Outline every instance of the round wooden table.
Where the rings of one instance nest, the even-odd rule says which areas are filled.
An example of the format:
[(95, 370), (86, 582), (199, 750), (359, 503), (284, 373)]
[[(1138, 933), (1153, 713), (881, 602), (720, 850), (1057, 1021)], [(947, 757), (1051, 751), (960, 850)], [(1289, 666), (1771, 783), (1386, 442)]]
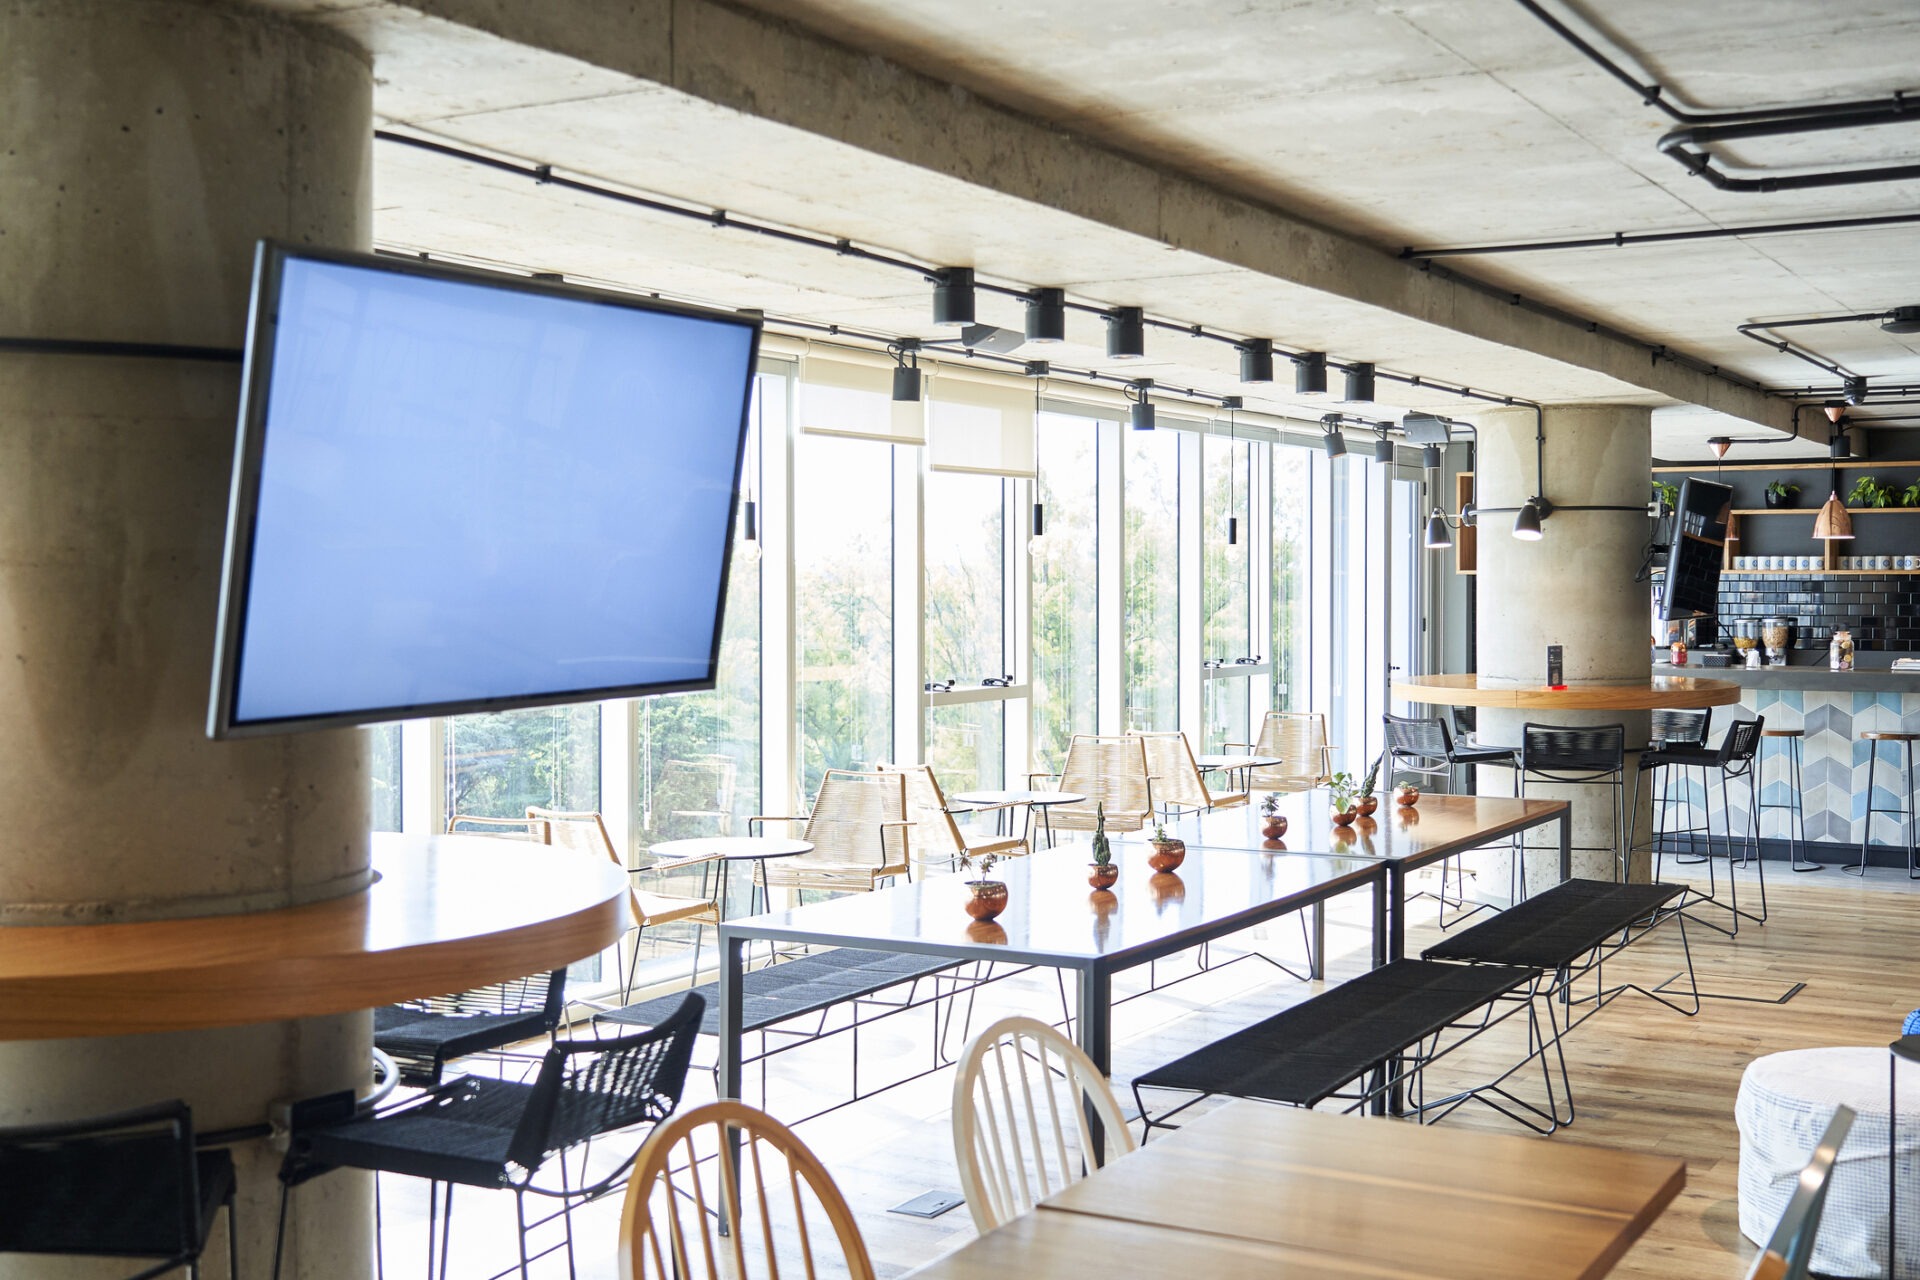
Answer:
[(1650, 676), (1639, 680), (1570, 682), (1563, 690), (1515, 680), (1500, 680), (1475, 674), (1453, 675), (1412, 676), (1392, 681), (1391, 691), (1394, 698), (1418, 703), (1547, 711), (1564, 710), (1621, 711), (1663, 709), (1699, 709), (1739, 703), (1742, 687), (1733, 681), (1686, 676)]
[(562, 848), (485, 836), (373, 836), (373, 860), (379, 878), (365, 891), (291, 909), (146, 922), (0, 928), (0, 1039), (18, 1040), (121, 1035), (239, 1025), (342, 1013), (474, 987), (562, 967), (616, 943), (629, 923), (626, 876), (607, 861)]

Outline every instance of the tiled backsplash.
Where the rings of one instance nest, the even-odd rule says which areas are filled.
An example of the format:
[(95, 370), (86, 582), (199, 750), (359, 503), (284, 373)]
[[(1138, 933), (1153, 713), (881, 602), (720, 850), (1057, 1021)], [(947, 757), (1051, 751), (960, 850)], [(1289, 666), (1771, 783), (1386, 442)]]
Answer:
[(1739, 620), (1781, 616), (1795, 621), (1794, 649), (1824, 649), (1835, 628), (1849, 627), (1858, 646), (1867, 649), (1900, 652), (1920, 652), (1920, 576), (1895, 575), (1881, 576), (1809, 577), (1743, 574), (1735, 572), (1721, 575), (1719, 598), (1719, 618), (1723, 631)]

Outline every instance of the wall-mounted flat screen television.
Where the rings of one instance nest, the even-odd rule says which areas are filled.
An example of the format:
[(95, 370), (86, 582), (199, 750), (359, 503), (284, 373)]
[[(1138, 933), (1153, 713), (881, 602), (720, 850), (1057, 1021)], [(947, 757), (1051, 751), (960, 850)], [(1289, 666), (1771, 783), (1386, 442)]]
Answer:
[(1672, 522), (1669, 554), (1660, 597), (1660, 616), (1663, 621), (1717, 614), (1717, 596), (1733, 495), (1730, 486), (1689, 476), (1681, 485)]
[(453, 269), (420, 261), (262, 243), (257, 256), (228, 525), (208, 733), (224, 737), (713, 687), (760, 325), (753, 319), (543, 281)]

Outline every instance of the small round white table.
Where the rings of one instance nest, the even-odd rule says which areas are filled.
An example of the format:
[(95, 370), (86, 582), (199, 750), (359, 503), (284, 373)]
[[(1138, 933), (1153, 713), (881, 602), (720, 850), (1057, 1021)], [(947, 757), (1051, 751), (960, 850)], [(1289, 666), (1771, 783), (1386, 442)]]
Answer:
[(1242, 791), (1250, 791), (1251, 772), (1255, 769), (1278, 766), (1283, 763), (1282, 758), (1268, 755), (1246, 755), (1207, 754), (1196, 757), (1196, 765), (1203, 773), (1219, 771), (1229, 774), (1229, 786), (1233, 783), (1232, 775), (1236, 772), (1240, 773), (1239, 786)]
[(718, 862), (720, 867), (720, 890), (718, 900), (722, 917), (726, 914), (730, 867), (735, 862), (752, 862), (755, 869), (750, 891), (749, 914), (753, 914), (752, 890), (758, 889), (762, 903), (771, 907), (765, 891), (764, 864), (769, 859), (799, 856), (813, 851), (815, 845), (805, 840), (764, 836), (715, 836), (678, 839), (652, 844), (648, 851), (663, 863), (689, 865)]
[(1083, 794), (1059, 791), (1017, 790), (982, 790), (954, 794), (949, 801), (981, 808), (1020, 806), (1027, 809), (1024, 837), (1032, 848), (1033, 814), (1036, 808), (1040, 811), (1042, 824), (1046, 830), (1048, 847), (1052, 847), (1054, 842), (1048, 811), (1054, 805), (1079, 803), (1087, 799)]

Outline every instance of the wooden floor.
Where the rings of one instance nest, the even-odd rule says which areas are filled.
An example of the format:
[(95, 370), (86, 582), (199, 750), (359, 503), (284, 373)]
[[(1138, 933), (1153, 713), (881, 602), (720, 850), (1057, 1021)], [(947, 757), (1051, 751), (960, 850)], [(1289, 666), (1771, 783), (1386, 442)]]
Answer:
[[(1770, 920), (1764, 927), (1745, 923), (1736, 941), (1697, 927), (1689, 930), (1703, 992), (1771, 999), (1800, 981), (1806, 988), (1785, 1005), (1712, 999), (1691, 1019), (1636, 996), (1623, 997), (1573, 1033), (1565, 1046), (1579, 1112), (1575, 1125), (1543, 1140), (1677, 1155), (1688, 1163), (1687, 1189), (1614, 1274), (1714, 1280), (1742, 1275), (1753, 1248), (1739, 1237), (1736, 1208), (1738, 1137), (1731, 1112), (1742, 1069), (1755, 1056), (1790, 1047), (1889, 1043), (1905, 1013), (1920, 1004), (1920, 973), (1912, 940), (1920, 933), (1920, 886), (1883, 871), (1864, 884), (1835, 870), (1797, 876), (1769, 867)], [(924, 1190), (956, 1188), (947, 1122), (952, 1072), (940, 1072), (799, 1126), (852, 1202), (881, 1276), (897, 1276), (971, 1238), (974, 1230), (964, 1207), (929, 1221), (887, 1211)], [(1315, 989), (1254, 958), (1128, 1000), (1115, 1012), (1115, 1083), (1130, 1108), (1130, 1076), (1309, 995)], [(815, 1110), (844, 1083), (849, 1064), (843, 1039), (778, 1060), (768, 1084), (768, 1109), (784, 1117)], [(455, 1275), (489, 1275), (512, 1257), (511, 1198), (462, 1192), (453, 1261)], [(931, 1018), (912, 1013), (862, 1033), (862, 1078), (877, 1080), (927, 1067)], [(423, 1190), (403, 1179), (386, 1179), (389, 1277), (424, 1275)], [(988, 988), (979, 997), (975, 1024), (1011, 1011), (1060, 1020), (1060, 997), (1051, 973), (1036, 971)], [(612, 1277), (619, 1203), (612, 1200), (575, 1217), (581, 1276)], [(1680, 969), (1678, 935), (1668, 927), (1608, 967), (1608, 979), (1657, 983)], [(1367, 958), (1362, 903), (1331, 916), (1328, 947), (1335, 978), (1360, 972)], [(1295, 959), (1302, 947), (1298, 925), (1281, 920), (1244, 940), (1278, 958)], [(1485, 1109), (1469, 1107), (1444, 1123), (1510, 1133), (1516, 1127)], [(1431, 901), (1415, 904), (1409, 954), (1437, 936)], [(1485, 1053), (1456, 1060), (1451, 1069), (1463, 1080), (1503, 1048), (1489, 1036)], [(688, 1100), (711, 1097), (711, 1078), (697, 1069)], [(536, 1275), (566, 1275), (564, 1260), (553, 1257), (535, 1268)], [(1171, 961), (1159, 967), (1162, 980), (1194, 967)], [(1143, 986), (1143, 971), (1116, 993), (1130, 995)]]

